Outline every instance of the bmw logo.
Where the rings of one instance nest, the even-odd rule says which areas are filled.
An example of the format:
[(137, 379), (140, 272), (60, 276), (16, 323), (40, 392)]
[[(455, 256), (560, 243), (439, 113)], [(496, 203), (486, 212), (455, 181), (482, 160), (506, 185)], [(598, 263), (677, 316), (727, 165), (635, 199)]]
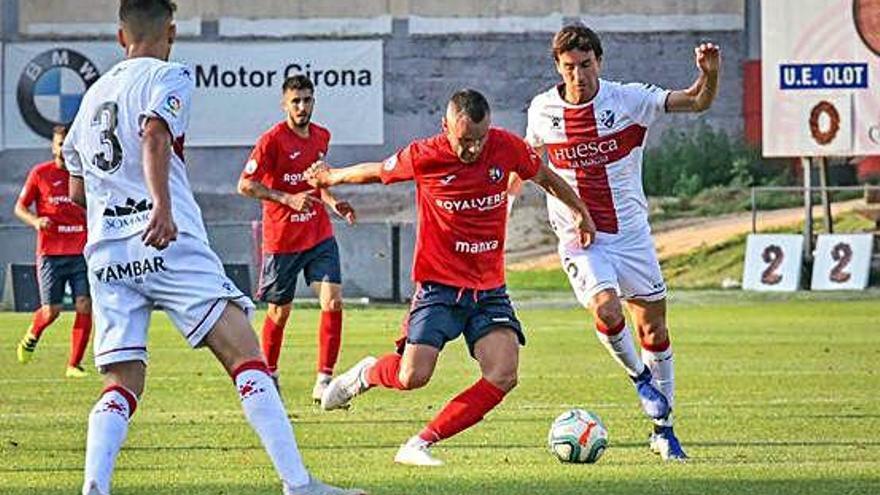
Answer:
[(51, 140), (53, 127), (57, 125), (68, 125), (73, 121), (83, 96), (87, 89), (99, 78), (100, 74), (95, 64), (82, 54), (66, 48), (56, 48), (42, 53), (33, 58), (25, 67), (19, 79), (17, 90), (17, 102), (23, 119), (34, 132)]

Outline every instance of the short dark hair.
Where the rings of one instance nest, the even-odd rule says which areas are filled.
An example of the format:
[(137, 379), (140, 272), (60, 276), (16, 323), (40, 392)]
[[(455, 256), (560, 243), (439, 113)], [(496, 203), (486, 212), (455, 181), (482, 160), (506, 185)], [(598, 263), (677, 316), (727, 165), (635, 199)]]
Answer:
[(66, 136), (68, 132), (68, 127), (64, 125), (55, 125), (53, 128), (53, 136), (58, 135)]
[(160, 30), (168, 20), (172, 19), (177, 7), (173, 0), (120, 0), (119, 15), (119, 20), (128, 32), (138, 39), (150, 38), (159, 34)]
[(314, 85), (308, 77), (302, 74), (291, 76), (286, 78), (282, 86), (282, 93), (291, 90), (309, 90), (314, 92)]
[(597, 59), (602, 57), (603, 51), (600, 39), (596, 33), (585, 25), (581, 23), (574, 23), (563, 27), (553, 38), (551, 45), (551, 51), (556, 61), (562, 53), (573, 50), (580, 50), (586, 52), (592, 51), (595, 55)]
[(457, 110), (465, 114), (474, 123), (482, 122), (486, 116), (490, 111), (490, 107), (488, 102), (484, 95), (473, 89), (462, 89), (454, 93), (448, 102)]

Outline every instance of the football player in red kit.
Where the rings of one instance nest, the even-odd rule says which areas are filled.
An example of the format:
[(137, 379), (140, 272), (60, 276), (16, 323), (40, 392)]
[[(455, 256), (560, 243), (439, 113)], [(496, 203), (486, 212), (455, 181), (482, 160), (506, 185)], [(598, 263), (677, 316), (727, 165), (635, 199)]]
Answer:
[(429, 447), (476, 424), (513, 389), (517, 381), (519, 347), (525, 343), (525, 337), (506, 290), (504, 264), (507, 211), (507, 185), (510, 173), (534, 182), (568, 205), (576, 219), (583, 246), (590, 244), (595, 228), (585, 205), (562, 179), (553, 173), (523, 139), (507, 131), (490, 127), (490, 112), (487, 100), (476, 90), (462, 90), (454, 94), (448, 104), (441, 133), (429, 138), (415, 141), (381, 163), (366, 163), (334, 170), (319, 162), (307, 173), (312, 184), (322, 188), (344, 183), (392, 183), (411, 180), (417, 185), (418, 231), (412, 276), (417, 286), (405, 327), (405, 336), (398, 341), (397, 351), (378, 358), (368, 357), (330, 383), (321, 401), (326, 410), (345, 406), (353, 397), (377, 386), (407, 391), (425, 386), (432, 376), (439, 355), (445, 344), (463, 334), (472, 356), (479, 363), (482, 376), (477, 382), (450, 401), (425, 428), (400, 447), (394, 461), (415, 466), (437, 466), (443, 463), (431, 455)]
[(299, 272), (319, 297), (321, 308), (319, 328), (317, 375), (312, 394), (314, 400), (319, 401), (326, 385), (330, 382), (340, 349), (342, 328), (342, 291), (339, 252), (325, 204), (351, 223), (355, 221), (355, 212), (347, 202), (337, 200), (326, 190), (314, 188), (303, 180), (303, 172), (328, 152), (330, 131), (310, 121), (315, 102), (313, 84), (304, 74), (287, 78), (282, 89), (282, 104), (287, 117), (261, 136), (252, 152), (239, 181), (240, 194), (263, 201), (263, 260), (258, 297), (269, 304), (262, 332), (262, 346), (269, 367), (276, 379), (284, 329), (289, 317)]

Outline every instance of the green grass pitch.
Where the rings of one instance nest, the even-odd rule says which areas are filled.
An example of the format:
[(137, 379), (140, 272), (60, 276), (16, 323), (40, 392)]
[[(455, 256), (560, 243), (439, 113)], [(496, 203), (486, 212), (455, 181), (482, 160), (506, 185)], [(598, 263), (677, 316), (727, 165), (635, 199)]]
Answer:
[[(477, 379), (477, 369), (460, 341), (446, 348), (433, 382), (425, 389), (404, 394), (383, 390), (370, 391), (347, 412), (322, 413), (309, 403), (315, 356), (317, 310), (296, 308), (289, 325), (282, 360), (282, 389), (306, 462), (317, 476), (335, 484), (360, 486), (375, 494), (403, 495), (764, 494), (880, 494), (880, 375), (880, 298), (745, 296), (726, 293), (708, 297), (673, 294), (670, 312), (678, 372), (678, 433), (693, 460), (683, 465), (664, 464), (647, 449), (648, 421), (641, 416), (631, 385), (594, 338), (591, 322), (579, 308), (531, 303), (519, 310), (530, 340), (522, 352), (520, 385), (484, 422), (435, 448), (436, 455), (448, 462), (444, 468), (425, 470), (397, 466), (391, 461), (399, 443), (420, 429), (446, 400)], [(232, 385), (208, 351), (190, 351), (162, 314), (155, 313), (151, 337), (147, 392), (134, 419), (114, 477), (114, 494), (279, 494), (281, 487), (256, 437), (245, 423)], [(33, 362), (24, 367), (15, 361), (14, 347), (30, 315), (0, 313), (0, 493), (54, 495), (79, 493), (87, 415), (101, 387), (97, 375), (74, 382), (63, 378), (70, 314), (48, 329)], [(552, 418), (572, 406), (596, 411), (610, 431), (610, 448), (597, 465), (562, 465), (547, 452), (546, 434)], [(351, 365), (364, 354), (389, 351), (405, 308), (348, 309), (341, 367)]]

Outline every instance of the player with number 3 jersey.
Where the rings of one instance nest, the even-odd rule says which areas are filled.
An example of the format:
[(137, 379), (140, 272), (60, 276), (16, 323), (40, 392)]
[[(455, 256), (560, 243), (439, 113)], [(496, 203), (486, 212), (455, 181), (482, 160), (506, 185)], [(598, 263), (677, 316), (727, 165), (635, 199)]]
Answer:
[[(120, 0), (118, 40), (125, 51), (126, 58), (111, 68), (88, 89), (62, 149), (71, 174), (70, 195), (75, 202), (87, 204), (89, 233), (85, 253), (95, 308), (95, 361), (107, 384), (89, 416), (83, 495), (109, 495), (112, 471), (145, 384), (148, 327), (153, 307), (161, 306), (190, 347), (208, 347), (232, 378), (247, 420), (260, 438), (279, 475), (285, 495), (356, 495), (362, 491), (333, 488), (312, 478), (304, 466), (288, 418), (247, 317), (255, 306), (226, 276), (219, 258), (210, 248), (202, 218), (187, 179), (183, 145), (189, 119), (195, 82), (191, 68), (168, 60), (176, 31), (173, 21), (174, 2), (167, 0)], [(184, 386), (176, 398), (197, 405), (197, 395)]]

